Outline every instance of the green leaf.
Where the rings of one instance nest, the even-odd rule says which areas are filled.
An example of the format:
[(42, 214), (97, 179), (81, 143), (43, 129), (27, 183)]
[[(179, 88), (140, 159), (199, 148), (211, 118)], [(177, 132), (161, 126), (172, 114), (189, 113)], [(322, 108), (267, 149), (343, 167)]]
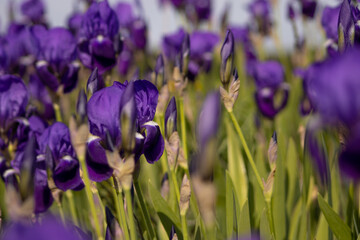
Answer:
[(158, 191), (152, 184), (149, 180), (148, 186), (149, 192), (154, 208), (158, 215), (167, 233), (170, 233), (172, 225), (174, 225), (177, 233), (182, 239), (181, 228), (181, 224), (179, 215), (175, 214), (171, 209), (167, 202), (163, 199), (161, 195)]
[(298, 164), (299, 164), (298, 160), (298, 156), (295, 143), (293, 139), (291, 138), (290, 137), (288, 148), (287, 147), (286, 162), (287, 173), (288, 179), (287, 177), (288, 183), (287, 195), (286, 204), (287, 212), (290, 213), (294, 206), (295, 200), (297, 196), (300, 196), (298, 182), (299, 177)]
[(249, 209), (249, 205), (247, 201), (246, 201), (241, 211), (240, 220), (240, 227), (238, 230), (239, 233), (243, 235), (247, 235), (251, 233), (250, 220)]
[(226, 169), (226, 234), (227, 238), (231, 238), (233, 233), (234, 217), (234, 206), (233, 185), (230, 178), (229, 172)]
[(278, 133), (278, 155), (276, 163), (276, 169), (274, 186), (274, 190), (272, 200), (272, 210), (274, 222), (275, 232), (276, 239), (285, 239), (286, 237), (287, 222), (286, 219), (286, 209), (285, 205), (286, 201), (285, 192), (285, 169), (284, 165), (285, 151), (287, 146), (287, 142), (283, 133), (280, 130)]
[(339, 240), (351, 240), (352, 238), (352, 234), (350, 228), (343, 221), (339, 216), (327, 203), (319, 193), (318, 196), (318, 201), (320, 208), (326, 219), (329, 226), (335, 235)]
[(271, 236), (269, 225), (269, 223), (267, 219), (266, 213), (266, 209), (264, 207), (264, 209), (261, 216), (260, 221), (260, 238), (265, 240), (269, 240), (272, 239)]

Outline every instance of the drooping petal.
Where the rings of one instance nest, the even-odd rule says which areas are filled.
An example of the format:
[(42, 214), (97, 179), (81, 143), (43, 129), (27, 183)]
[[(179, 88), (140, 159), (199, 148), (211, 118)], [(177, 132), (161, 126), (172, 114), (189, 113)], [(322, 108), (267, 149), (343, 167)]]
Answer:
[(88, 169), (89, 174), (89, 178), (93, 181), (98, 182), (104, 181), (112, 176), (113, 170), (108, 164), (105, 150), (100, 143), (101, 139), (99, 138), (93, 138), (87, 143), (87, 147), (86, 162)]
[(56, 186), (60, 189), (64, 191), (71, 189), (74, 190), (79, 190), (83, 188), (84, 184), (80, 176), (79, 165), (79, 164), (78, 160), (77, 160), (72, 157), (68, 155), (66, 155), (60, 159), (54, 170), (53, 178)]
[(154, 122), (153, 121), (145, 123), (142, 127), (146, 129), (146, 134), (144, 144), (144, 154), (146, 158), (149, 163), (153, 163), (159, 160), (163, 153), (165, 144), (158, 125)]
[(35, 195), (34, 193), (35, 201), (35, 212), (36, 214), (44, 212), (52, 205), (53, 201), (53, 197), (50, 189), (48, 185), (48, 183), (47, 174), (45, 170), (40, 169), (36, 169), (35, 176)]

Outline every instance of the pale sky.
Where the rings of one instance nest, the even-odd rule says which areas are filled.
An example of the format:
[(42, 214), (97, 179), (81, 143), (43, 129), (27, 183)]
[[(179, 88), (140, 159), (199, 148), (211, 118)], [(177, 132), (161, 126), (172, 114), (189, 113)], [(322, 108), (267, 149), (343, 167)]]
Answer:
[[(164, 8), (160, 8), (157, 0), (141, 0), (145, 11), (145, 18), (149, 25), (149, 43), (151, 47), (158, 48), (163, 34), (174, 31), (180, 26), (182, 21), (181, 18), (171, 6)], [(246, 8), (247, 4), (252, 0), (213, 0), (213, 5), (212, 26), (216, 31), (219, 27), (219, 20), (227, 2), (231, 4), (229, 19), (230, 23), (235, 24), (245, 24), (249, 17)], [(65, 26), (67, 18), (71, 13), (76, 5), (77, 0), (45, 0), (47, 11), (46, 17), (50, 20), (51, 26)], [(290, 49), (293, 44), (294, 40), (291, 26), (290, 25), (286, 18), (286, 10), (287, 2), (293, 0), (278, 0), (278, 14), (274, 14), (279, 27), (279, 33), (281, 40), (286, 47)], [(314, 44), (318, 44), (322, 41), (321, 34), (317, 34), (316, 23), (313, 22), (304, 26), (301, 23), (299, 28), (301, 32), (305, 32), (305, 36), (311, 36), (310, 42)], [(15, 6), (23, 0), (0, 0), (0, 32), (5, 32), (8, 19), (8, 5), (10, 1), (15, 1)], [(335, 5), (338, 1), (334, 0), (319, 0), (320, 10), (327, 4)], [(121, 1), (121, 0), (109, 0), (109, 2), (112, 6)], [(124, 1), (131, 2), (131, 0), (123, 0)]]

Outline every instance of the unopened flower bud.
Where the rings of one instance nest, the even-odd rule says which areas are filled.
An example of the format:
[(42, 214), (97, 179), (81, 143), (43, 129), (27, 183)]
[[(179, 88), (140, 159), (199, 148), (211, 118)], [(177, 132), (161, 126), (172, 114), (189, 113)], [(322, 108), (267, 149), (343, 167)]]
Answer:
[(80, 118), (80, 122), (84, 122), (85, 119), (87, 115), (87, 97), (85, 91), (82, 89), (81, 89), (78, 96), (76, 108), (77, 113)]
[(87, 94), (90, 95), (94, 94), (97, 91), (103, 88), (104, 87), (104, 83), (102, 78), (98, 74), (98, 69), (96, 66), (95, 68), (92, 72), (88, 79), (87, 86)]
[(338, 45), (340, 50), (343, 50), (353, 45), (354, 41), (355, 33), (355, 27), (352, 15), (351, 5), (349, 0), (344, 0), (341, 6), (338, 23)]
[(268, 150), (268, 158), (270, 165), (270, 167), (272, 170), (276, 168), (277, 152), (278, 147), (277, 142), (277, 135), (275, 131), (274, 132), (272, 138), (271, 138)]
[(223, 44), (221, 50), (221, 65), (220, 74), (221, 74), (220, 78), (223, 85), (226, 88), (229, 83), (231, 76), (233, 72), (234, 62), (234, 38), (233, 34), (231, 30), (228, 30)]
[(176, 102), (175, 97), (172, 97), (169, 103), (165, 112), (165, 135), (167, 139), (169, 139), (172, 133), (176, 131), (177, 129), (177, 113)]
[(186, 212), (189, 207), (189, 204), (191, 195), (191, 191), (190, 182), (185, 173), (180, 190), (180, 201), (179, 205), (180, 213), (181, 215), (185, 216)]

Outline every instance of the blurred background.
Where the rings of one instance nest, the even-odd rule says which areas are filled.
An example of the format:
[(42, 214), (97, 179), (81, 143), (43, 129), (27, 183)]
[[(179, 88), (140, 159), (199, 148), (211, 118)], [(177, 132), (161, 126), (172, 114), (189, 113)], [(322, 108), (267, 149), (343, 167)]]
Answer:
[[(184, 21), (172, 6), (168, 5), (161, 7), (158, 0), (138, 0), (143, 6), (145, 18), (148, 24), (149, 44), (151, 48), (158, 48), (163, 34), (175, 31)], [(211, 23), (200, 27), (204, 29), (211, 29), (218, 32), (220, 25), (221, 16), (224, 11), (227, 4), (231, 6), (229, 9), (229, 20), (230, 24), (245, 25), (249, 18), (249, 14), (247, 10), (247, 5), (253, 0), (212, 0), (212, 12)], [(71, 13), (78, 9), (83, 8), (79, 0), (44, 0), (47, 9), (46, 16), (52, 26), (66, 26), (67, 20)], [(340, 1), (334, 0), (318, 0), (317, 17), (312, 21), (302, 21), (299, 25), (299, 32), (304, 35), (310, 45), (318, 45), (324, 42), (323, 34), (319, 32), (317, 26), (320, 20), (323, 7), (327, 5), (335, 5)], [(273, 17), (277, 23), (278, 33), (285, 48), (289, 50), (293, 48), (294, 42), (294, 38), (291, 26), (290, 21), (286, 21), (287, 9), (288, 2), (292, 1), (296, 3), (296, 0), (277, 0), (278, 9), (274, 11), (276, 16)], [(0, 0), (0, 32), (5, 33), (9, 18), (9, 8), (11, 1), (15, 7), (18, 10), (21, 0)], [(107, 0), (113, 6), (119, 2), (135, 2), (135, 0)], [(265, 48), (271, 51), (273, 42), (269, 41), (264, 43), (266, 44)], [(15, 16), (15, 19), (21, 20), (21, 16)]]

